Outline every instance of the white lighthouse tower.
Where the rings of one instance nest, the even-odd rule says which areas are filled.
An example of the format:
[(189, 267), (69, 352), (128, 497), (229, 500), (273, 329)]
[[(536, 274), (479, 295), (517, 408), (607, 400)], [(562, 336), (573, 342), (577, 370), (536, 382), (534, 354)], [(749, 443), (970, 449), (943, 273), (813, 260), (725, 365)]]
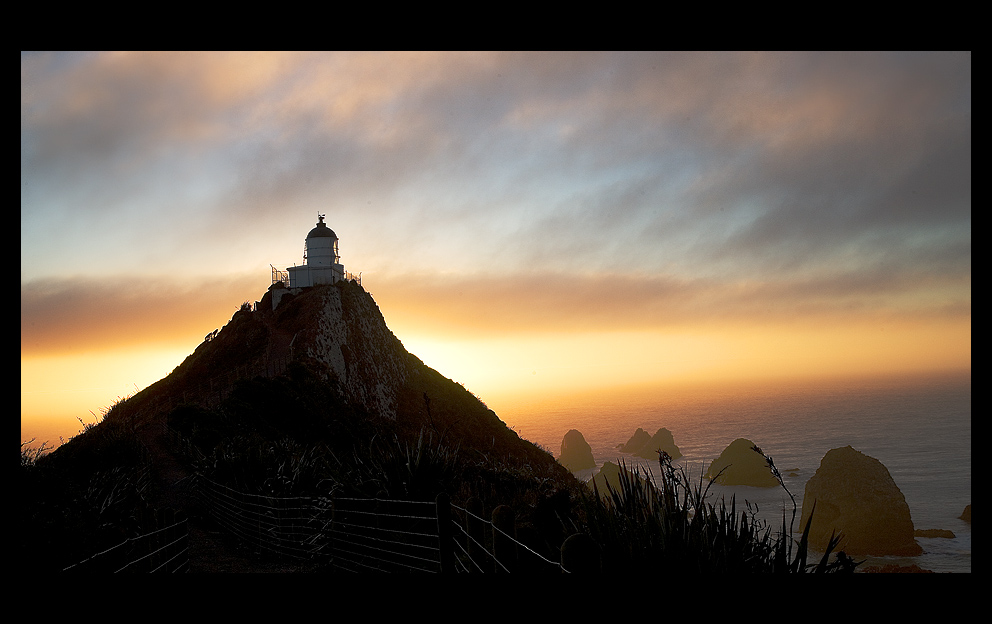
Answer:
[(322, 284), (332, 284), (345, 278), (344, 266), (340, 262), (340, 258), (338, 250), (338, 237), (324, 222), (324, 215), (318, 215), (318, 223), (308, 234), (305, 240), (303, 266), (288, 267), (289, 288), (307, 287)]

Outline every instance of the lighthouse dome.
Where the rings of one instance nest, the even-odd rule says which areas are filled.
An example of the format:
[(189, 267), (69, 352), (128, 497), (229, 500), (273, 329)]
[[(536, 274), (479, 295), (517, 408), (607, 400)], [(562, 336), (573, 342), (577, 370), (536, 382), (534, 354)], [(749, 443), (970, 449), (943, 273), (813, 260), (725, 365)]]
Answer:
[(307, 234), (307, 239), (316, 238), (329, 238), (336, 239), (338, 238), (334, 232), (334, 231), (327, 227), (323, 221), (324, 217), (320, 214), (319, 220), (315, 227)]

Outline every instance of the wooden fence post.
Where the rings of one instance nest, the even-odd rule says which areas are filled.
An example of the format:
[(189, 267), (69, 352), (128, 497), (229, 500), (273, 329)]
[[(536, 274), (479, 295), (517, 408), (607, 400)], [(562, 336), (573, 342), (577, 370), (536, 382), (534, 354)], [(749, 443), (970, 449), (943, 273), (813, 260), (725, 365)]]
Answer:
[(436, 497), (436, 509), (439, 549), (439, 560), (441, 573), (450, 573), (454, 572), (454, 549), (450, 502), (448, 495), (443, 492)]
[(485, 534), (482, 516), (482, 501), (476, 497), (471, 497), (466, 502), (466, 509), (471, 515), (466, 515), (466, 532), (468, 536), (467, 548), (470, 560), (480, 567), (482, 572), (492, 572), (492, 563), (485, 548)]
[[(380, 499), (376, 499), (372, 514), (372, 518), (368, 526), (372, 528), (372, 535), (378, 539), (382, 537), (381, 529), (387, 528), (383, 526), (386, 516), (386, 504), (384, 500)], [(370, 547), (370, 553), (368, 557), (374, 567), (376, 572), (392, 572), (395, 571), (387, 567), (386, 563), (380, 560), (378, 556), (374, 554)]]
[(493, 555), (497, 562), (496, 573), (504, 571), (513, 572), (517, 570), (517, 557), (515, 527), (515, 511), (507, 505), (501, 505), (495, 508), (492, 515), (493, 533)]

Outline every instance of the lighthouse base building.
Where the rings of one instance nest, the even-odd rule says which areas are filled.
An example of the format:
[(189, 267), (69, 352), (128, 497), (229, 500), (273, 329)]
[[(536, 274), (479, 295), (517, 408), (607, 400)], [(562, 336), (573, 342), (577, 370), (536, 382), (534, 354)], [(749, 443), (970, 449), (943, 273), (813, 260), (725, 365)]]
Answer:
[(277, 289), (283, 292), (273, 294), (273, 308), (284, 293), (298, 289), (324, 284), (332, 284), (345, 279), (354, 279), (360, 282), (360, 277), (346, 272), (340, 261), (337, 235), (324, 222), (324, 215), (318, 215), (318, 221), (315, 227), (310, 230), (305, 240), (302, 265), (289, 267), (284, 272), (272, 267), (272, 281), (273, 291)]
[(332, 284), (344, 278), (343, 264), (336, 264), (331, 267), (315, 267), (306, 265), (290, 267), (287, 269), (289, 280), (288, 287), (293, 288), (307, 287), (322, 284)]

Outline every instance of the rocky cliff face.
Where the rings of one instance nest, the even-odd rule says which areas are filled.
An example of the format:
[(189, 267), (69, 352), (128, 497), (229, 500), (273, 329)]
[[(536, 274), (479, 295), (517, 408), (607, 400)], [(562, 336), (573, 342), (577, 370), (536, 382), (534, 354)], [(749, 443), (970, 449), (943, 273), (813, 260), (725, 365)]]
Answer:
[[(281, 303), (272, 313), (269, 358), (287, 355), (278, 344), (291, 334), (288, 357), (296, 359), (303, 358), (317, 363), (328, 380), (335, 379), (347, 399), (372, 413), (396, 420), (399, 396), (409, 374), (409, 357), (401, 343), (389, 329), (372, 297), (356, 284), (344, 282), (337, 286), (314, 287)], [(260, 304), (258, 313), (267, 314), (266, 306)], [(269, 362), (269, 369), (278, 370), (275, 362)]]
[[(389, 329), (374, 299), (356, 282), (343, 282), (297, 290), (272, 289), (254, 306), (245, 305), (222, 330), (213, 334), (164, 381), (156, 394), (170, 394), (214, 407), (239, 381), (264, 379), (279, 384), (292, 384), (292, 367), (304, 367), (322, 381), (319, 393), (332, 393), (349, 414), (362, 414), (371, 419), (387, 423), (390, 431), (417, 436), (424, 429), (452, 446), (469, 447), (487, 456), (514, 457), (525, 462), (555, 462), (549, 453), (518, 437), (477, 396), (425, 365), (420, 359), (409, 353)], [(253, 403), (265, 403), (266, 397), (253, 397)]]

